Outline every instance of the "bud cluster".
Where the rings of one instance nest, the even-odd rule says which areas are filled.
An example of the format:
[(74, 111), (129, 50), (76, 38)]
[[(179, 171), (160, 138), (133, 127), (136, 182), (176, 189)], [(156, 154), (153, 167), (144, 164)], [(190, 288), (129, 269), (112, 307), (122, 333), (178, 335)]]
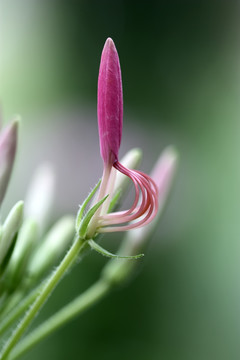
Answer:
[[(98, 120), (100, 151), (103, 162), (103, 176), (81, 205), (76, 217), (66, 216), (60, 219), (47, 231), (49, 215), (52, 209), (55, 181), (54, 173), (51, 166), (45, 164), (38, 169), (29, 188), (25, 203), (21, 200), (15, 204), (4, 221), (0, 225), (0, 335), (29, 307), (29, 311), (24, 316), (3, 349), (0, 359), (7, 359), (10, 352), (57, 284), (78, 258), (80, 253), (88, 249), (92, 249), (105, 256), (113, 258), (105, 267), (102, 273), (104, 289), (101, 293), (127, 279), (135, 267), (136, 262), (127, 260), (142, 257), (148, 240), (166, 201), (176, 168), (177, 155), (172, 146), (163, 152), (150, 176), (138, 170), (141, 154), (140, 149), (133, 149), (119, 162), (118, 155), (122, 135), (123, 113), (123, 98), (121, 72), (118, 54), (112, 39), (108, 38), (104, 46), (101, 59), (98, 82)], [(0, 207), (4, 198), (10, 178), (16, 153), (17, 141), (18, 120), (15, 120), (0, 133)], [(113, 254), (98, 244), (98, 235), (103, 233), (128, 231), (123, 246), (118, 255)], [(122, 196), (126, 193), (129, 184), (133, 185), (135, 197), (130, 208), (126, 210), (117, 209)], [(59, 323), (66, 321), (77, 311), (77, 303), (75, 301), (69, 313), (63, 309)], [(46, 326), (44, 331), (39, 330), (39, 339), (50, 332)], [(56, 322), (50, 320), (50, 325), (55, 329)], [(93, 302), (87, 294), (88, 305)], [(20, 311), (14, 309), (20, 303)], [(80, 300), (80, 307), (85, 308)]]
[[(21, 297), (38, 284), (56, 265), (71, 244), (75, 234), (74, 227), (75, 221), (73, 216), (65, 216), (57, 221), (46, 234), (46, 229), (49, 225), (48, 220), (48, 215), (52, 209), (52, 204), (55, 182), (55, 177), (51, 166), (46, 164), (38, 168), (29, 189), (25, 203), (21, 200), (15, 204), (5, 220), (0, 226), (0, 300), (2, 307), (0, 310), (0, 316), (6, 305), (9, 311), (9, 302), (12, 308), (16, 302), (8, 300), (16, 293), (20, 293)], [(1, 203), (4, 197), (10, 177), (14, 161), (17, 142), (17, 134), (18, 122), (15, 121), (0, 134), (0, 185)]]

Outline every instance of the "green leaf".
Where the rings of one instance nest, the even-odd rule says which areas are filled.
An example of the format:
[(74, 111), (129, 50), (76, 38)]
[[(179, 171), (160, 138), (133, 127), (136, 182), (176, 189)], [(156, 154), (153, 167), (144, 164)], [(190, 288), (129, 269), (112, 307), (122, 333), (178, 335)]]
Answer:
[(89, 223), (93, 216), (99, 208), (102, 205), (109, 195), (106, 195), (103, 199), (96, 203), (87, 213), (83, 219), (81, 223), (79, 228), (78, 233), (80, 237), (80, 238), (84, 239), (86, 235), (87, 231), (87, 228)]
[(101, 181), (101, 178), (99, 181), (90, 193), (83, 203), (80, 207), (78, 213), (77, 212), (76, 223), (76, 231), (79, 232), (79, 229), (83, 215), (85, 209), (88, 204), (92, 198), (95, 194), (100, 185)]
[(132, 256), (122, 256), (110, 253), (110, 252), (103, 248), (93, 240), (91, 239), (92, 240), (88, 240), (88, 242), (91, 248), (102, 255), (110, 258), (127, 259), (136, 259), (140, 258), (144, 256), (144, 254), (140, 254)]

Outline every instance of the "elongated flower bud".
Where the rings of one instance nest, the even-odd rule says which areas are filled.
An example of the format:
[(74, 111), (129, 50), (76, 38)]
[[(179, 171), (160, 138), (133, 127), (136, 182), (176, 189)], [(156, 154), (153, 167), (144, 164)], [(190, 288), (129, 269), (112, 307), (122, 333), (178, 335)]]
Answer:
[(48, 225), (50, 215), (53, 205), (54, 196), (56, 179), (55, 178), (55, 174), (51, 164), (46, 163), (39, 166), (35, 172), (26, 196), (25, 207), (25, 216), (34, 219), (37, 223), (39, 228), (40, 236), (44, 233), (45, 230)]
[(112, 165), (118, 158), (118, 153), (121, 141), (122, 132), (123, 110), (123, 104), (122, 85), (120, 65), (117, 51), (112, 39), (108, 38), (105, 43), (102, 53), (98, 81), (98, 120), (100, 143), (100, 151), (105, 165)]
[(0, 135), (0, 204), (2, 203), (9, 181), (14, 161), (16, 149), (17, 141), (17, 135), (18, 121), (16, 120), (5, 129)]
[(24, 272), (33, 250), (34, 246), (38, 239), (38, 227), (36, 222), (31, 219), (27, 219), (20, 228), (17, 240), (6, 271), (5, 276), (5, 283), (7, 283), (8, 288), (12, 290), (24, 279)]
[[(149, 176), (142, 172), (124, 167), (118, 160), (118, 153), (121, 141), (122, 129), (123, 107), (121, 73), (118, 55), (112, 39), (108, 38), (103, 49), (100, 66), (98, 84), (98, 119), (101, 154), (104, 162), (104, 166), (102, 179), (97, 198), (97, 203), (105, 198), (104, 203), (95, 213), (91, 220), (87, 234), (88, 239), (93, 237), (95, 233), (106, 232), (116, 232), (129, 230), (146, 225), (152, 221), (156, 215), (158, 210), (158, 189), (154, 181)], [(135, 191), (135, 197), (131, 208), (127, 210), (109, 213), (111, 206), (115, 180), (117, 171), (128, 177), (134, 185)]]
[(2, 230), (2, 234), (0, 242), (0, 265), (1, 265), (11, 246), (14, 240), (14, 238), (21, 226), (23, 218), (23, 208), (24, 206), (23, 201), (19, 201), (12, 209), (8, 215), (3, 225)]
[(74, 236), (74, 232), (75, 224), (74, 218), (70, 216), (65, 216), (59, 220), (53, 226), (47, 234), (41, 245), (36, 250), (30, 260), (27, 270), (27, 275), (30, 281), (36, 279), (40, 278), (49, 270), (54, 266), (56, 262), (62, 254), (66, 251)]

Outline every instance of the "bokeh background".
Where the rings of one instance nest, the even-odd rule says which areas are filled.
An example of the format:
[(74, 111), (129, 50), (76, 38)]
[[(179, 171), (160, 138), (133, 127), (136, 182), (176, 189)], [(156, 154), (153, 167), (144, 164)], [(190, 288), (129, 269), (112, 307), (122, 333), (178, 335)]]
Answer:
[[(142, 147), (144, 154), (142, 169), (149, 172), (161, 151), (169, 144), (175, 144), (180, 154), (181, 160), (174, 188), (167, 208), (151, 243), (138, 276), (127, 286), (110, 294), (106, 299), (41, 343), (23, 359), (93, 359), (186, 360), (239, 359), (240, 353), (240, 221), (239, 187), (240, 181), (239, 150), (240, 83), (239, 72), (239, 2), (234, 0), (218, 1), (211, 0), (195, 1), (180, 0), (138, 1), (121, 0), (117, 1), (15, 0), (0, 0), (0, 96), (5, 123), (18, 113), (22, 116), (18, 154), (13, 176), (3, 208), (5, 214), (17, 199), (23, 199), (35, 167), (45, 161), (53, 163), (57, 177), (55, 206), (50, 223), (65, 213), (76, 213), (79, 204), (100, 176), (102, 163), (99, 155), (96, 110), (97, 77), (101, 51), (106, 38), (110, 35), (114, 40), (120, 56), (124, 90), (124, 127), (121, 155), (134, 146)], [(59, 286), (36, 322), (40, 321), (85, 289), (97, 279), (106, 259), (91, 253)], [(104, 242), (108, 248), (116, 251), (119, 240), (109, 236)]]

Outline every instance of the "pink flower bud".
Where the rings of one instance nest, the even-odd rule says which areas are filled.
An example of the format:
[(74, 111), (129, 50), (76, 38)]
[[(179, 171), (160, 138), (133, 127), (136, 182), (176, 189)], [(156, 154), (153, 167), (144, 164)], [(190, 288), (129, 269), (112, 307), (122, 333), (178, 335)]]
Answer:
[[(109, 194), (108, 198), (93, 216), (88, 232), (88, 238), (91, 238), (96, 233), (125, 231), (144, 226), (151, 222), (157, 214), (158, 208), (158, 189), (154, 181), (147, 175), (142, 172), (127, 168), (118, 161), (118, 153), (120, 145), (122, 132), (123, 105), (122, 92), (121, 71), (117, 51), (112, 39), (108, 38), (104, 46), (101, 59), (98, 82), (98, 120), (100, 143), (100, 149), (104, 164), (103, 175), (97, 199), (99, 201)], [(110, 201), (113, 195), (116, 171), (117, 171), (130, 178), (135, 188), (135, 197), (131, 208), (127, 210), (115, 212), (108, 212)]]
[(118, 54), (112, 38), (108, 38), (105, 43), (102, 53), (98, 81), (98, 120), (100, 143), (100, 151), (105, 165), (112, 165), (118, 158), (118, 153), (121, 141), (123, 113), (123, 100), (122, 89), (121, 72)]
[(15, 121), (7, 127), (3, 131), (0, 135), (0, 205), (2, 202), (5, 194), (9, 181), (14, 161), (17, 143), (17, 135), (18, 121)]

